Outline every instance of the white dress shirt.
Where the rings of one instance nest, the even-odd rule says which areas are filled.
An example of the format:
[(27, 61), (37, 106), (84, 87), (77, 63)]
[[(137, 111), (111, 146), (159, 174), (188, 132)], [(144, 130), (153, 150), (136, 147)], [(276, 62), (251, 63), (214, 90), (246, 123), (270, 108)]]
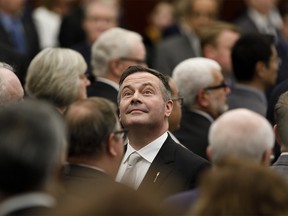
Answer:
[(168, 132), (166, 132), (163, 134), (155, 140), (137, 151), (128, 143), (126, 152), (122, 160), (116, 179), (117, 182), (120, 182), (123, 176), (127, 166), (128, 156), (129, 158), (130, 154), (136, 151), (139, 155), (141, 155), (142, 159), (135, 165), (137, 169), (136, 178), (136, 184), (134, 189), (137, 189), (141, 183), (145, 176), (151, 164), (155, 158), (168, 136)]

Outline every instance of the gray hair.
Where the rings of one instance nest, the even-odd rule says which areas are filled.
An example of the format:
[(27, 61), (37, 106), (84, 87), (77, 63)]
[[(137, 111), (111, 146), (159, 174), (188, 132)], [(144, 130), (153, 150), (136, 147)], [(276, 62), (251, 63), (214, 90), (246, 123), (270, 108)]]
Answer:
[(19, 79), (14, 72), (14, 68), (8, 64), (3, 62), (0, 62), (0, 106), (4, 106), (10, 103), (16, 102), (21, 101), (24, 95), (24, 91)]
[(26, 100), (16, 104), (12, 104), (7, 106), (0, 110), (0, 133), (1, 137), (0, 144), (0, 169), (2, 173), (5, 172), (5, 176), (0, 179), (0, 191), (4, 194), (16, 194), (29, 191), (42, 190), (55, 178), (55, 171), (60, 170), (60, 166), (64, 165), (67, 147), (66, 144), (66, 131), (64, 123), (59, 113), (50, 105), (41, 101), (33, 100)]
[(199, 90), (203, 89), (208, 86), (212, 84), (214, 80), (213, 75), (213, 71), (217, 70), (221, 72), (221, 67), (216, 61), (206, 58), (198, 57), (196, 58), (191, 58), (183, 61), (176, 66), (173, 71), (172, 77), (176, 84), (178, 88), (180, 93), (184, 99), (184, 106), (189, 107), (193, 106), (195, 103), (196, 96)]
[(214, 163), (228, 156), (232, 156), (237, 157), (241, 159), (249, 159), (255, 160), (260, 162), (266, 150), (271, 150), (274, 144), (274, 133), (272, 128), (269, 122), (262, 116), (254, 112), (247, 109), (234, 109), (223, 114), (214, 122), (212, 124), (210, 128), (208, 137), (209, 143), (211, 150), (211, 159)]
[(91, 62), (94, 76), (98, 76), (101, 77), (105, 76), (108, 70), (109, 64), (112, 60), (123, 57), (128, 57), (131, 53), (136, 43), (142, 42), (142, 36), (138, 33), (121, 28), (117, 27), (113, 28), (109, 29), (102, 33), (99, 38), (95, 41), (92, 47), (92, 53)]
[(284, 92), (286, 93), (281, 94), (275, 106), (274, 112), (275, 120), (275, 124), (277, 125), (278, 129), (278, 133), (280, 138), (281, 144), (282, 145), (286, 147), (288, 147), (288, 132), (287, 134), (288, 128), (288, 92)]
[(80, 75), (84, 74), (87, 68), (87, 64), (81, 54), (71, 49), (61, 48), (46, 48), (36, 55), (30, 64), (27, 72), (25, 88), (29, 96), (37, 98), (45, 99), (51, 102), (58, 107), (66, 107), (77, 99), (79, 90), (80, 79), (79, 78)]

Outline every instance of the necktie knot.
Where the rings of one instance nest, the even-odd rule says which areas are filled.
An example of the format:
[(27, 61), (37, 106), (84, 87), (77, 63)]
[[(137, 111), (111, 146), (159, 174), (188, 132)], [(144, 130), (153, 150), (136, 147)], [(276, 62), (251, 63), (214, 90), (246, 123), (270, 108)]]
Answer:
[(128, 159), (127, 166), (129, 167), (133, 167), (141, 158), (141, 157), (137, 152), (133, 152), (132, 155), (131, 153)]

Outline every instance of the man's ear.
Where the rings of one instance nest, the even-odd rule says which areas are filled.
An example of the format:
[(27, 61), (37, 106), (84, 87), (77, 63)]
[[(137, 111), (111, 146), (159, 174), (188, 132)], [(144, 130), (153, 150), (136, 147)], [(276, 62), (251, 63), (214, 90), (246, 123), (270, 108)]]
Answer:
[(276, 143), (279, 145), (281, 145), (281, 141), (278, 131), (278, 125), (276, 124), (275, 123), (274, 127), (273, 127), (276, 140)]
[(199, 90), (196, 95), (197, 104), (201, 107), (207, 107), (209, 104), (208, 96), (206, 92), (204, 91), (206, 90)]
[(264, 74), (264, 71), (265, 73), (267, 67), (266, 66), (264, 63), (265, 62), (258, 61), (255, 66), (255, 71), (257, 72), (254, 74), (260, 78), (263, 78)]
[(206, 149), (206, 155), (209, 161), (211, 161), (212, 157), (212, 153), (211, 148), (209, 145)]
[(267, 150), (266, 149), (262, 156), (262, 159), (261, 163), (266, 166), (270, 166), (271, 164), (271, 160), (272, 150), (270, 149)]
[(169, 117), (173, 109), (173, 102), (174, 101), (170, 100), (166, 102), (166, 107), (165, 116), (168, 117)]
[(116, 148), (117, 146), (118, 138), (114, 136), (116, 135), (114, 133), (110, 133), (107, 140), (107, 151), (109, 155), (113, 156), (117, 156), (117, 148)]

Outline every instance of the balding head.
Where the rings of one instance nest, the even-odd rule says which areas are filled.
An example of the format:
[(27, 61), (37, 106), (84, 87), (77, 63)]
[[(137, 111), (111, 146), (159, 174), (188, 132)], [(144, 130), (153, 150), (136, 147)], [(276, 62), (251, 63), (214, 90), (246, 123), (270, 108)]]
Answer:
[(9, 65), (5, 63), (0, 63), (0, 106), (2, 106), (22, 100), (24, 95), (24, 91), (22, 86), (18, 78), (13, 71), (13, 68)]
[(274, 135), (272, 127), (266, 119), (260, 115), (252, 111), (245, 109), (235, 109), (225, 113), (216, 120), (211, 126), (209, 132), (209, 146), (207, 152), (209, 158), (214, 162), (229, 156), (238, 158), (243, 159), (250, 159), (255, 160), (262, 163), (269, 164), (271, 151), (274, 143)]

